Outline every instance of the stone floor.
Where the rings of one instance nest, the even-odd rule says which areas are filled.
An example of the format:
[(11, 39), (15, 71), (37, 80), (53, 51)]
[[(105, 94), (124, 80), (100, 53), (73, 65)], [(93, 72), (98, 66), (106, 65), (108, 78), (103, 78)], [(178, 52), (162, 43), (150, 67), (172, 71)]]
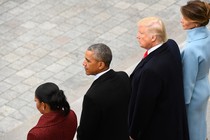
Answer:
[[(68, 100), (77, 111), (79, 117), (80, 110), (76, 107), (81, 103), (81, 99), (87, 88), (93, 80), (91, 76), (86, 76), (83, 69), (82, 64), (84, 57), (84, 53), (87, 47), (92, 44), (101, 42), (107, 44), (112, 49), (113, 55), (113, 59), (111, 67), (117, 70), (125, 70), (129, 69), (141, 59), (144, 50), (140, 48), (136, 39), (137, 28), (136, 25), (139, 19), (148, 16), (158, 16), (162, 18), (165, 23), (168, 34), (168, 38), (172, 38), (176, 40), (178, 44), (182, 45), (185, 38), (185, 33), (181, 28), (179, 7), (187, 1), (183, 0), (92, 0), (0, 0), (0, 140), (12, 132), (19, 132), (19, 128), (23, 128), (22, 132), (23, 138), (30, 127), (26, 127), (27, 123), (34, 124), (37, 120), (39, 113), (36, 109), (34, 101), (34, 91), (38, 85), (48, 81), (58, 84), (60, 88), (64, 90)], [(13, 136), (16, 138), (21, 135), (16, 134), (19, 136)], [(6, 138), (7, 140), (13, 138)]]

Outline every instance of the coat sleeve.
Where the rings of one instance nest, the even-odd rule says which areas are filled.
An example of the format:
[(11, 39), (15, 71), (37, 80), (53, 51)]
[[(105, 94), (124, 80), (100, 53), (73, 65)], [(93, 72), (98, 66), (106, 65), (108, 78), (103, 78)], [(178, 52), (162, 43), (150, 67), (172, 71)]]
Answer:
[(100, 117), (99, 108), (97, 104), (93, 101), (93, 99), (86, 95), (84, 96), (82, 112), (80, 122), (80, 124), (77, 130), (77, 139), (79, 140), (83, 140), (90, 139), (94, 140), (97, 134), (97, 132), (99, 121), (100, 120), (99, 117)]
[(152, 71), (148, 70), (143, 72), (142, 73), (141, 79), (138, 86), (137, 95), (135, 100), (135, 104), (133, 112), (134, 113), (133, 116), (130, 128), (131, 137), (135, 139), (138, 139), (143, 132), (147, 127), (150, 122), (155, 109), (156, 104), (158, 100), (158, 96), (159, 96), (161, 92), (162, 82), (161, 78), (155, 73)]
[(183, 72), (183, 76), (184, 90), (185, 100), (185, 104), (189, 104), (191, 100), (193, 92), (195, 86), (196, 78), (198, 71), (198, 59), (196, 54), (197, 53), (189, 49), (184, 49), (186, 50), (183, 50), (181, 54), (182, 56)]

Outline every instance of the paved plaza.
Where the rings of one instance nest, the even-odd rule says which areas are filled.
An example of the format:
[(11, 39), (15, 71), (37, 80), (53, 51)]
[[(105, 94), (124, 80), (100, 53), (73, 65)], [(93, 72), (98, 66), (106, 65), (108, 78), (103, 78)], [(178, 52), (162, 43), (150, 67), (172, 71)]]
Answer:
[(138, 20), (147, 16), (158, 16), (162, 18), (166, 25), (168, 37), (174, 39), (181, 47), (185, 39), (185, 31), (182, 30), (180, 23), (180, 6), (185, 4), (186, 0), (0, 0), (0, 140), (21, 140), (26, 139), (26, 135), (30, 128), (35, 125), (40, 115), (36, 108), (34, 100), (34, 92), (37, 86), (45, 82), (53, 82), (63, 89), (72, 108), (77, 114), (79, 121), (81, 108), (82, 98), (88, 88), (93, 80), (93, 76), (86, 76), (82, 64), (84, 57), (84, 53), (88, 46), (95, 43), (105, 43), (110, 47), (113, 53), (113, 59), (111, 67), (117, 71), (121, 70), (130, 73), (141, 58), (144, 50), (140, 48), (136, 38)]

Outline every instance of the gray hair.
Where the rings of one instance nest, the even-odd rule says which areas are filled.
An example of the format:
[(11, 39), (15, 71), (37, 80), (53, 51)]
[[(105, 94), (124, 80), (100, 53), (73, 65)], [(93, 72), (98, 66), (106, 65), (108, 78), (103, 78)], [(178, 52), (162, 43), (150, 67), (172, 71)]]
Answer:
[(94, 58), (98, 61), (103, 61), (108, 68), (112, 60), (112, 53), (110, 48), (106, 45), (102, 43), (97, 43), (99, 44), (94, 44), (90, 46), (89, 46), (87, 50), (90, 51), (94, 52)]

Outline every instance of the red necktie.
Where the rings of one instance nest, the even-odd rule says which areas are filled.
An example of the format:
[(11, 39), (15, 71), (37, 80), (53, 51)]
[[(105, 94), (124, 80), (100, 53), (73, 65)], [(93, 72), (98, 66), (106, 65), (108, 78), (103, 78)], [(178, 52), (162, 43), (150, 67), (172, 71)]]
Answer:
[(147, 57), (148, 53), (148, 49), (144, 54), (143, 58)]

